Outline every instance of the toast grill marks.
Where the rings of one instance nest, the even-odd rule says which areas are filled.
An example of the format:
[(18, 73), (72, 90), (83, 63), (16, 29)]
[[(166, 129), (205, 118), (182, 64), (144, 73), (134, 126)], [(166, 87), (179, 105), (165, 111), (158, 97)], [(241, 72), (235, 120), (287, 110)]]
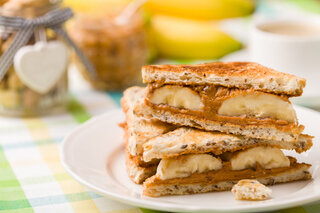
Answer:
[(199, 85), (206, 85), (210, 84), (219, 85), (227, 87), (235, 87), (245, 89), (251, 88), (255, 90), (291, 96), (300, 96), (305, 86), (305, 79), (279, 72), (256, 63), (248, 62), (229, 62), (227, 63), (221, 62), (212, 63), (193, 65), (150, 65), (142, 67), (142, 74), (144, 83), (151, 83), (156, 82), (170, 84)]
[(289, 157), (290, 161), (290, 167), (286, 167), (269, 169), (263, 169), (258, 166), (254, 169), (249, 169), (234, 171), (236, 170), (231, 170), (231, 166), (230, 162), (223, 162), (223, 167), (219, 170), (202, 173), (195, 173), (188, 177), (163, 180), (155, 175), (146, 180), (143, 185), (143, 193), (144, 195), (156, 197), (166, 195), (190, 194), (199, 193), (230, 190), (232, 186), (242, 179), (256, 179), (263, 184), (270, 185), (298, 180), (307, 180), (311, 178), (311, 175), (308, 170), (311, 165), (303, 163), (297, 163), (295, 158)]
[(293, 149), (299, 153), (306, 151), (312, 146), (312, 137), (307, 135), (300, 135), (296, 142), (282, 142), (270, 140), (257, 139), (244, 137), (243, 136), (233, 135), (216, 132), (207, 132), (200, 130), (193, 129), (193, 128), (182, 127), (172, 131), (149, 140), (148, 142), (144, 144), (143, 158), (145, 162), (147, 162), (155, 159), (170, 158), (185, 154), (212, 153), (216, 155), (219, 155), (225, 152), (232, 152), (258, 146), (269, 146), (276, 147), (280, 149)]

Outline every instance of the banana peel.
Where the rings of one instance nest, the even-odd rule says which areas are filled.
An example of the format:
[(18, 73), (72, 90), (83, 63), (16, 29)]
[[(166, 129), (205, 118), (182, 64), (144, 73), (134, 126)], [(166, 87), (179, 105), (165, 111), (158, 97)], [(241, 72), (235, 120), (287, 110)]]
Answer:
[(249, 15), (254, 12), (255, 6), (255, 0), (150, 0), (146, 2), (145, 8), (153, 14), (158, 14), (174, 16), (191, 19), (205, 19), (210, 20), (215, 19), (221, 19), (237, 17)]
[(155, 47), (157, 50), (159, 55), (166, 58), (183, 59), (214, 59), (219, 58), (231, 52), (241, 49), (242, 45), (241, 43), (219, 29), (218, 22), (212, 22), (191, 20), (160, 15), (156, 15), (151, 18), (151, 33)]

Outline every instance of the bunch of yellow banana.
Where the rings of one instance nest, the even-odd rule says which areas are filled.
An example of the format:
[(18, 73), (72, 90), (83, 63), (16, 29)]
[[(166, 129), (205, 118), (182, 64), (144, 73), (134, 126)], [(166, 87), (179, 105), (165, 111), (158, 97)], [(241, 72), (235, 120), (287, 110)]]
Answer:
[(146, 7), (151, 13), (182, 17), (182, 18), (195, 19), (199, 19), (212, 20), (230, 18), (236, 17), (245, 16), (252, 13), (254, 9), (255, 1), (253, 0), (150, 0), (146, 2)]
[(229, 53), (241, 49), (242, 43), (224, 31), (221, 27), (221, 23), (222, 19), (227, 19), (237, 17), (250, 15), (254, 10), (255, 4), (254, 0), (149, 0), (146, 4), (146, 9), (151, 13), (151, 30), (154, 45), (160, 55), (167, 58), (194, 59), (208, 59), (219, 58)]
[(179, 18), (175, 18), (168, 16), (156, 15), (152, 17), (151, 26), (151, 31), (154, 45), (161, 56), (169, 58), (186, 59), (206, 59), (219, 58), (226, 54), (241, 49), (241, 43), (219, 29), (219, 26), (211, 22), (206, 22)]
[[(241, 48), (242, 43), (221, 28), (221, 22), (226, 19), (250, 15), (254, 10), (255, 4), (255, 0), (148, 0), (144, 7), (150, 16), (150, 39), (152, 39), (153, 47), (159, 55), (166, 58), (185, 59), (208, 59), (219, 58), (226, 54)], [(133, 0), (64, 0), (65, 4), (72, 7), (77, 12), (84, 13), (105, 14), (116, 7), (122, 7)]]

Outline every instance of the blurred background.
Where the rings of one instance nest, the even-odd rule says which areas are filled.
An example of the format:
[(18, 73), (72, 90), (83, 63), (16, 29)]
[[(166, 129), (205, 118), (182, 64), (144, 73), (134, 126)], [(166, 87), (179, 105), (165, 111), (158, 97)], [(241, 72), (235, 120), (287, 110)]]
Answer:
[[(76, 67), (93, 88), (105, 90), (121, 90), (133, 85), (141, 84), (140, 69), (142, 65), (153, 63), (193, 63), (218, 60), (231, 53), (240, 50), (246, 46), (248, 30), (248, 25), (252, 19), (252, 15), (260, 3), (253, 0), (173, 0), (138, 0), (134, 1), (124, 0), (96, 0), (92, 1), (78, 0), (66, 0), (64, 5), (69, 6), (75, 10), (77, 17), (68, 24), (68, 30), (74, 40), (82, 49), (95, 65), (99, 76), (98, 80), (92, 80), (80, 63), (76, 63)], [(123, 19), (121, 23), (117, 23), (119, 17)]]
[[(66, 105), (68, 101), (68, 91), (105, 91), (118, 101), (122, 95), (122, 91), (130, 86), (142, 84), (141, 75), (141, 66), (149, 64), (188, 64), (221, 61), (253, 61), (280, 71), (296, 75), (307, 79), (307, 85), (301, 98), (293, 99), (293, 102), (320, 110), (320, 68), (320, 0), (314, 0), (89, 0), (2, 0), (0, 14), (7, 16), (30, 18), (38, 17), (58, 7), (71, 7), (76, 16), (66, 22), (65, 28), (72, 39), (92, 63), (96, 71), (97, 79), (85, 67), (83, 62), (72, 50), (64, 70), (64, 75), (60, 76), (45, 93), (35, 90), (35, 85), (29, 85), (27, 80), (12, 66), (0, 82), (0, 114), (19, 116), (44, 114), (56, 106)], [(48, 41), (67, 42), (50, 29), (36, 29), (26, 45), (34, 45)], [(6, 26), (1, 26), (0, 33), (0, 47), (1, 55), (7, 51), (16, 33)], [(39, 80), (50, 81), (50, 75), (39, 69)], [(59, 52), (55, 57), (51, 57), (52, 61), (59, 58)], [(37, 76), (26, 76), (30, 79)], [(65, 74), (68, 66), (69, 73)]]
[[(99, 78), (94, 81), (83, 66), (74, 59), (75, 65), (71, 70), (71, 87), (86, 87), (110, 91), (120, 91), (129, 86), (141, 84), (140, 69), (142, 65), (153, 63), (197, 63), (217, 61), (252, 61), (249, 50), (250, 42), (250, 30), (255, 23), (285, 18), (304, 19), (308, 17), (319, 20), (320, 8), (320, 1), (316, 0), (192, 0), (185, 1), (181, 0), (138, 0), (134, 1), (126, 0), (65, 0), (64, 5), (73, 8), (77, 17), (69, 22), (67, 28), (70, 35), (95, 65)], [(318, 93), (313, 93), (311, 98), (303, 100), (303, 104), (315, 106), (319, 104), (315, 98)], [(278, 70), (286, 72), (288, 70)]]

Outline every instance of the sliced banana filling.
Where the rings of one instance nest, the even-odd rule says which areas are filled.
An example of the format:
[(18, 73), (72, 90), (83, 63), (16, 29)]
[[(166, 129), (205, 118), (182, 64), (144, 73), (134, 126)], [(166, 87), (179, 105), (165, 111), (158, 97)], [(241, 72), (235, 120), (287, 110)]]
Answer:
[[(223, 161), (220, 159), (223, 159), (230, 162), (232, 171), (243, 170), (247, 169), (256, 168), (257, 164), (263, 169), (269, 169), (285, 167), (290, 167), (290, 160), (280, 149), (271, 147), (257, 147), (234, 153), (229, 153), (230, 155), (227, 159), (222, 156), (216, 157), (209, 154), (192, 154), (182, 155), (175, 158), (162, 159), (158, 166), (156, 175), (161, 179), (164, 180), (176, 178), (183, 178), (188, 177), (195, 173), (202, 173), (217, 170), (223, 169)], [(225, 172), (231, 172), (228, 168)]]
[[(242, 94), (230, 97), (225, 100), (218, 106), (217, 111), (213, 111), (207, 112), (223, 116), (252, 116), (260, 118), (269, 118), (277, 120), (283, 120), (292, 123), (297, 123), (297, 117), (294, 109), (291, 103), (284, 100), (280, 97), (276, 95), (260, 92), (252, 92), (250, 93)], [(189, 87), (186, 87), (174, 85), (166, 85), (154, 90), (149, 99), (150, 102), (157, 105), (161, 104), (183, 109), (196, 110), (205, 112), (206, 108), (200, 95)], [(214, 102), (211, 104), (219, 104), (218, 102)]]
[(156, 104), (164, 104), (175, 107), (180, 108), (182, 108), (194, 110), (201, 110), (204, 106), (204, 104), (202, 103), (200, 95), (189, 88), (188, 87), (178, 86), (167, 85), (162, 87), (155, 90), (151, 96), (150, 101), (151, 103)]
[(232, 170), (241, 170), (251, 168), (255, 168), (258, 163), (263, 169), (269, 169), (283, 167), (288, 167), (290, 166), (290, 162), (289, 158), (285, 156), (283, 152), (280, 149), (271, 147), (257, 147), (249, 149), (242, 151), (233, 156), (230, 161), (231, 163)]
[(166, 179), (180, 178), (187, 177), (194, 173), (201, 173), (214, 170), (218, 170), (222, 168), (222, 163), (220, 159), (216, 158), (211, 155), (207, 154), (191, 154), (187, 155), (183, 155), (176, 158), (170, 159), (162, 159), (158, 166), (156, 175), (161, 179), (165, 180)]
[(239, 95), (228, 99), (223, 102), (218, 111), (218, 115), (232, 116), (253, 115), (260, 118), (272, 118), (278, 120), (283, 120), (287, 121), (291, 123), (296, 123), (297, 121), (296, 113), (291, 104), (283, 100), (275, 95), (262, 93), (257, 94), (251, 94)]

